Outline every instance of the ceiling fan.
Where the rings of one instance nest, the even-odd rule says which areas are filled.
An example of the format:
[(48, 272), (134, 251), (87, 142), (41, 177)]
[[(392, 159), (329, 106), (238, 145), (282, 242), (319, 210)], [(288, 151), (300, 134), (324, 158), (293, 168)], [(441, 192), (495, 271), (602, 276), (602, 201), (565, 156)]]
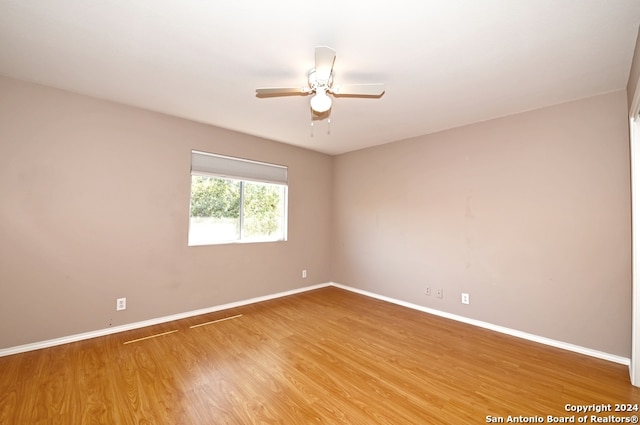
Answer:
[(329, 94), (340, 97), (381, 97), (384, 93), (384, 84), (379, 83), (367, 84), (356, 84), (334, 85), (334, 74), (333, 67), (336, 56), (336, 52), (332, 48), (324, 46), (320, 46), (315, 48), (315, 67), (310, 70), (307, 75), (308, 83), (308, 87), (270, 88), (260, 88), (256, 89), (256, 93), (257, 97), (266, 97), (292, 95), (305, 95), (314, 94), (310, 101), (310, 105), (313, 112), (319, 115), (328, 112), (332, 105), (332, 100)]

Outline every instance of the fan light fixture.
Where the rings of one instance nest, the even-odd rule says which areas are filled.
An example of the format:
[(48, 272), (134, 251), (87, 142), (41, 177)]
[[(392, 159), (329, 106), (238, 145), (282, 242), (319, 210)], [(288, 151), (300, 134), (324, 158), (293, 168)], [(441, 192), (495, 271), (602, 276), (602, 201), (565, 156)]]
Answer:
[(312, 110), (318, 113), (323, 113), (327, 111), (331, 108), (332, 102), (331, 98), (326, 94), (326, 88), (322, 87), (316, 87), (316, 94), (311, 98), (310, 103)]

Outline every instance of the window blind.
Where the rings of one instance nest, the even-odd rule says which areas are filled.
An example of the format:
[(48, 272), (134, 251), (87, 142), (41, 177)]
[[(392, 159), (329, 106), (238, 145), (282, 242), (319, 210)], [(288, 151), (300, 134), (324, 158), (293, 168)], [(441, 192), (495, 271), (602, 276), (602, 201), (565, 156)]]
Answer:
[(244, 159), (214, 154), (192, 150), (191, 171), (192, 174), (208, 175), (218, 177), (246, 180), (287, 185), (288, 181), (288, 167), (284, 166)]

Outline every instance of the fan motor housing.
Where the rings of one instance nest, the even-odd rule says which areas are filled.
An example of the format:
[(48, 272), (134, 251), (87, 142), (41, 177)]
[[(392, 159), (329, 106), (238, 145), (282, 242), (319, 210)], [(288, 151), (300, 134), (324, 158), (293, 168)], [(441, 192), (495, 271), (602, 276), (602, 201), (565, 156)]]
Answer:
[(308, 83), (311, 88), (314, 89), (317, 87), (332, 87), (334, 74), (333, 69), (331, 72), (328, 81), (321, 81), (316, 78), (316, 69), (312, 68), (308, 73)]

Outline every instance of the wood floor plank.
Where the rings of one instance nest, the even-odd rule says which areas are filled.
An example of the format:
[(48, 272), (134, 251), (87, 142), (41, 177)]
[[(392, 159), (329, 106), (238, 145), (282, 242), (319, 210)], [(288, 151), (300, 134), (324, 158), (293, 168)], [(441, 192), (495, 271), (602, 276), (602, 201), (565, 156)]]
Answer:
[(640, 403), (640, 389), (629, 385), (628, 367), (546, 346), (397, 306), (336, 288), (324, 288), (315, 291), (104, 337), (7, 357), (0, 358), (0, 423), (8, 425), (37, 424), (186, 424), (318, 424), (322, 425), (421, 424), (464, 424), (487, 423), (488, 418), (564, 416), (578, 416), (565, 411), (564, 405)]

